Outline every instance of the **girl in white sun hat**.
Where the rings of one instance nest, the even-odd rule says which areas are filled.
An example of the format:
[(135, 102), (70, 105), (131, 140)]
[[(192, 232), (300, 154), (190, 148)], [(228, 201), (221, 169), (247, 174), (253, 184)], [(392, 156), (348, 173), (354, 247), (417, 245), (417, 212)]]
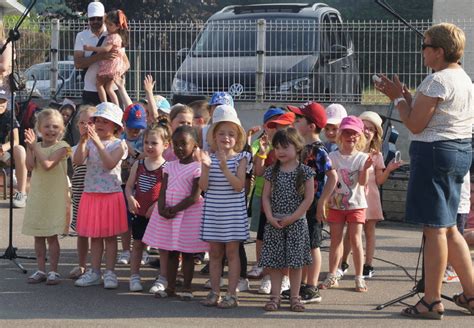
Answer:
[(91, 238), (91, 268), (75, 282), (76, 286), (83, 287), (101, 284), (101, 262), (105, 241), (106, 256), (106, 270), (103, 275), (104, 283), (104, 288), (111, 289), (118, 287), (117, 277), (114, 270), (117, 253), (117, 241), (116, 236), (128, 230), (126, 205), (121, 185), (121, 162), (126, 158), (128, 150), (126, 143), (118, 138), (118, 134), (123, 130), (122, 119), (122, 111), (116, 104), (104, 102), (97, 106), (97, 110), (93, 115), (95, 127), (90, 126), (81, 134), (81, 138), (73, 157), (73, 163), (77, 165), (83, 163), (87, 159), (87, 168), (84, 183), (84, 190), (79, 205), (77, 223), (77, 231), (80, 236)]
[[(202, 303), (207, 306), (217, 306), (221, 308), (230, 308), (238, 305), (236, 290), (239, 279), (240, 266), (239, 251), (239, 243), (248, 239), (249, 235), (245, 193), (245, 179), (251, 157), (250, 153), (242, 151), (246, 141), (245, 132), (234, 108), (229, 105), (220, 105), (214, 111), (211, 125), (207, 134), (208, 143), (214, 152), (210, 156), (203, 151), (200, 155), (202, 166), (202, 171), (199, 183), (200, 188), (206, 192), (205, 197), (203, 221), (201, 231), (201, 239), (210, 243), (210, 273), (212, 290)], [(227, 294), (221, 301), (220, 296), (220, 281), (222, 266), (222, 259), (225, 253), (227, 257), (229, 269), (229, 281)]]

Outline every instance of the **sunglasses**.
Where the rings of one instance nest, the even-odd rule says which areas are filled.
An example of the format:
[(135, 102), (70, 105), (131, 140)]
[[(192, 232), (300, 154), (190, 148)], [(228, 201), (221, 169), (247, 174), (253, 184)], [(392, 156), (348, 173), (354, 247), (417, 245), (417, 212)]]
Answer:
[(423, 51), (424, 50), (427, 48), (438, 48), (438, 46), (434, 46), (436, 45), (422, 43), (421, 47)]
[(87, 19), (90, 21), (102, 21), (103, 19), (103, 17), (91, 17)]

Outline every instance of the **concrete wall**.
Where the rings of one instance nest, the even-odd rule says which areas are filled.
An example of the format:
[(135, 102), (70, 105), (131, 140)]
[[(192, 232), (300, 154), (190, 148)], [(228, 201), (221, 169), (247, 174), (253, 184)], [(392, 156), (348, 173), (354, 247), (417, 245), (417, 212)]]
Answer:
[(465, 70), (469, 73), (472, 80), (474, 81), (474, 0), (433, 0), (433, 21), (438, 22), (446, 21), (455, 23), (458, 22), (460, 26), (465, 25), (466, 41), (465, 55), (462, 61)]
[[(271, 105), (282, 107), (287, 105), (284, 103), (265, 103), (261, 104), (257, 103), (240, 102), (235, 104), (239, 117), (242, 122), (243, 126), (247, 129), (253, 126), (262, 124), (263, 115), (267, 108)], [(393, 125), (399, 132), (399, 136), (396, 145), (401, 154), (404, 161), (408, 161), (408, 150), (409, 144), (408, 135), (408, 131), (402, 124), (392, 121)], [(381, 115), (388, 116), (388, 106), (372, 105), (360, 105), (351, 104), (347, 105), (344, 105), (349, 115), (355, 115), (357, 116), (363, 112), (369, 110), (379, 113)], [(399, 120), (398, 110), (394, 109), (391, 117)]]

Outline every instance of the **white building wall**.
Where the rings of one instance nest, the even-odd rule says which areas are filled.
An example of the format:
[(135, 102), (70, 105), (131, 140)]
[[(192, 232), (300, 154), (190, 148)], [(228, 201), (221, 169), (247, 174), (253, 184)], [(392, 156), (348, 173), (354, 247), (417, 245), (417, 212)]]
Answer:
[(470, 75), (472, 80), (474, 81), (474, 0), (433, 0), (433, 20), (436, 22), (441, 22), (445, 21), (452, 22), (462, 27), (466, 34), (466, 42), (465, 55), (462, 61), (462, 63), (465, 69)]

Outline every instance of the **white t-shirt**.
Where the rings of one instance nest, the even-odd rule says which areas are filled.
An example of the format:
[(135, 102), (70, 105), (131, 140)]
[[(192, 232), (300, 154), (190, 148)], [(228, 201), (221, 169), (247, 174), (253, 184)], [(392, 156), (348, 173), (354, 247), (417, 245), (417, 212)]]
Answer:
[(433, 115), (426, 128), (420, 134), (414, 134), (410, 133), (411, 140), (426, 142), (430, 142), (443, 140), (464, 139), (471, 138), (474, 113), (474, 97), (472, 89), (472, 81), (462, 68), (455, 69), (445, 69), (434, 73), (426, 77), (420, 85), (413, 100), (415, 105), (417, 96), (421, 93), (429, 97), (440, 98)]
[(365, 186), (360, 185), (358, 181), (359, 177), (359, 173), (362, 169), (368, 157), (367, 153), (359, 152), (352, 155), (342, 155), (339, 150), (330, 153), (329, 157), (333, 166), (337, 173), (338, 177), (338, 181), (329, 201), (329, 206), (331, 209), (342, 210), (351, 210), (367, 208), (367, 204), (365, 192)]

